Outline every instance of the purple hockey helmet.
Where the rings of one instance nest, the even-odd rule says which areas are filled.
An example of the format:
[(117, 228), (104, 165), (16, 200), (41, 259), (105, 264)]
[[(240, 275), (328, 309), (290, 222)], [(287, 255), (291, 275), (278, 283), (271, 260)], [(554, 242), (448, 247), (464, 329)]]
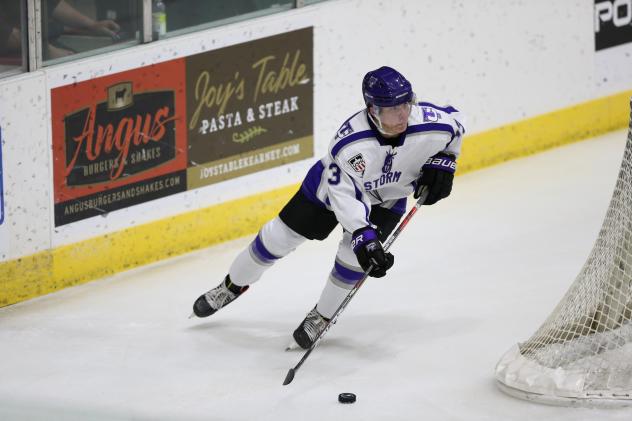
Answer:
[(380, 107), (392, 107), (404, 103), (413, 101), (414, 95), (410, 82), (400, 73), (396, 70), (387, 66), (383, 66), (375, 70), (369, 71), (365, 76), (362, 83), (362, 91), (366, 106), (374, 105)]

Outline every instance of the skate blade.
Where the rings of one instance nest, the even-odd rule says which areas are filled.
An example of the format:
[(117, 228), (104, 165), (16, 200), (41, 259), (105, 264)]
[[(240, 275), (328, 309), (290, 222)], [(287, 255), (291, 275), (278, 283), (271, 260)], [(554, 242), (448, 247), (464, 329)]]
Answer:
[(197, 317), (194, 312), (188, 317), (188, 319), (192, 319)]

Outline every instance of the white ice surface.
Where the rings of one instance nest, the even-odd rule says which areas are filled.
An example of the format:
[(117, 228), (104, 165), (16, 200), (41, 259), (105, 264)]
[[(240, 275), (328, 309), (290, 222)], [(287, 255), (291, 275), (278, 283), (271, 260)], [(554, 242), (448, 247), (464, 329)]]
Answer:
[[(188, 320), (194, 298), (220, 281), (234, 256), (250, 241), (249, 237), (63, 291), (0, 310), (0, 420), (539, 420), (632, 420), (632, 409), (606, 410), (550, 407), (518, 400), (499, 392), (493, 380), (494, 366), (503, 353), (515, 343), (527, 339), (551, 311), (583, 265), (603, 220), (619, 167), (627, 133), (618, 132), (458, 177), (451, 197), (435, 206), (422, 208), (392, 248), (397, 262), (385, 279), (369, 279), (288, 387), (281, 384), (289, 368), (297, 363), (303, 352), (283, 352), (293, 330), (317, 300), (335, 253), (339, 231), (323, 242), (309, 242), (272, 268), (247, 294), (209, 319)], [(359, 399), (351, 406), (337, 403), (339, 392), (355, 392)]]

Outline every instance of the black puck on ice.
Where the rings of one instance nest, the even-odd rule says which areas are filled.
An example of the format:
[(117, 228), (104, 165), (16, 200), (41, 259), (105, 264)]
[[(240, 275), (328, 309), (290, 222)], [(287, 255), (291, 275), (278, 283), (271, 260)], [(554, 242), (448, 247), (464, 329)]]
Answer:
[(356, 395), (352, 393), (340, 393), (338, 397), (338, 401), (341, 403), (352, 403), (356, 402)]

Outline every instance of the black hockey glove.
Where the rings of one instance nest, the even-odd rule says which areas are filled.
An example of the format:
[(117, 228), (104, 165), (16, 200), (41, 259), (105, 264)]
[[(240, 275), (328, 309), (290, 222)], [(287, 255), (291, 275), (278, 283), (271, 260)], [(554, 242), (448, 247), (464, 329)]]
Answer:
[(385, 253), (380, 242), (376, 231), (372, 227), (368, 226), (357, 230), (352, 234), (352, 240), (351, 245), (363, 270), (367, 270), (372, 264), (372, 268), (368, 275), (379, 278), (385, 276), (387, 270), (393, 266), (394, 260), (394, 256), (390, 253)]
[(444, 198), (449, 196), (451, 192), (453, 183), (454, 173), (456, 169), (456, 164), (454, 156), (443, 153), (440, 153), (428, 159), (422, 167), (420, 175), (416, 182), (416, 186), (414, 196), (416, 199), (420, 197), (424, 186), (428, 191), (428, 195), (423, 205), (431, 205)]

